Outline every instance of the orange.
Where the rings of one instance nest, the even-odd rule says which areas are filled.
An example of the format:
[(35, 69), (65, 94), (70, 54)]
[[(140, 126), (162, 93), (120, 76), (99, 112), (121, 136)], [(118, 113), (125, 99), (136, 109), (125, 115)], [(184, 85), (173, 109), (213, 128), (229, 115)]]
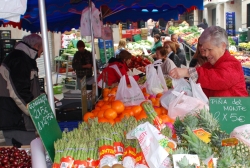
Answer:
[(155, 107), (154, 109), (158, 116), (162, 114), (162, 109), (158, 107)]
[(98, 118), (98, 122), (100, 123), (109, 122), (109, 120), (105, 118)]
[(99, 111), (100, 110), (95, 110), (97, 109), (90, 111), (95, 115), (93, 116), (97, 117), (97, 115)]
[(99, 112), (98, 110), (97, 117), (100, 118), (104, 118), (104, 112), (105, 111), (101, 110)]
[(130, 116), (134, 116), (134, 113), (132, 109), (126, 109), (122, 112), (125, 113), (126, 113), (130, 115)]
[(146, 98), (148, 100), (150, 96), (150, 94), (146, 93), (144, 93), (145, 100)]
[(111, 95), (115, 96), (116, 95), (116, 91), (115, 90), (111, 90), (109, 94), (109, 97)]
[(115, 96), (114, 95), (110, 95), (109, 98), (110, 99), (107, 101), (113, 102), (111, 101), (115, 101)]
[(104, 88), (102, 92), (103, 96), (103, 97), (107, 97), (109, 95), (110, 91), (110, 89), (106, 88)]
[(167, 122), (172, 123), (175, 121), (168, 116), (169, 115), (164, 114), (159, 116), (162, 120), (163, 123), (169, 123)]
[(111, 108), (117, 112), (117, 114), (119, 114), (123, 112), (125, 108), (124, 104), (122, 104), (124, 103), (119, 100), (116, 100), (111, 103)]
[(142, 119), (146, 119), (147, 117), (147, 115), (143, 112), (141, 113), (137, 116), (136, 117), (137, 121), (141, 120)]
[(100, 110), (101, 108), (97, 106), (97, 108), (96, 106), (94, 110)]
[(114, 87), (111, 89), (111, 93), (113, 90), (113, 92), (117, 92), (118, 87)]
[(110, 109), (112, 107), (110, 106), (112, 105), (106, 104), (102, 106), (101, 109), (102, 110)]
[(156, 100), (156, 98), (155, 97), (151, 97), (150, 99), (153, 105), (154, 105), (154, 104)]
[(103, 101), (105, 101), (105, 102), (109, 100), (109, 99), (108, 95), (107, 97), (105, 97), (104, 96)]
[(96, 107), (102, 107), (104, 105), (104, 101), (103, 100), (99, 100), (97, 104), (96, 103)]
[(135, 106), (132, 106), (132, 111), (134, 112), (134, 116), (136, 116), (140, 114), (142, 110), (142, 107), (139, 105)]
[(163, 94), (162, 93), (158, 93), (156, 96), (156, 98), (161, 98)]
[(161, 107), (162, 113), (163, 114), (168, 114), (168, 110), (163, 107)]
[(90, 118), (94, 118), (96, 116), (93, 114), (94, 113), (88, 112), (84, 114), (83, 120), (86, 122), (88, 122), (89, 117)]
[(112, 119), (112, 120), (116, 118), (117, 116), (117, 115), (116, 111), (110, 108), (111, 109), (106, 109), (104, 112), (104, 117), (107, 119)]
[(159, 106), (161, 106), (160, 101), (160, 99), (159, 98), (155, 98), (157, 99), (153, 102), (153, 106), (161, 107)]

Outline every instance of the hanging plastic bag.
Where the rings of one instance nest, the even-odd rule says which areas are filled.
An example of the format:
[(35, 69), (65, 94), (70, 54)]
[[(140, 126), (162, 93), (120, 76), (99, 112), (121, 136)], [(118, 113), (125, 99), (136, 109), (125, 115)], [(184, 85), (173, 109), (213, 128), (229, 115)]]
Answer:
[(162, 71), (161, 63), (162, 65), (162, 60), (160, 60), (162, 59), (158, 60), (154, 62), (154, 66), (158, 67), (157, 68), (157, 74), (160, 82), (164, 90), (165, 93), (168, 89), (167, 84), (166, 86), (166, 82)]
[[(93, 2), (92, 1), (92, 6), (91, 21), (93, 25), (93, 29), (94, 37), (101, 37), (102, 33), (102, 22), (100, 20), (99, 16), (100, 12), (99, 11), (95, 6)], [(80, 27), (81, 35), (84, 36), (91, 36), (90, 19), (90, 12), (89, 7), (86, 7), (82, 12), (80, 23)]]
[(143, 94), (140, 88), (135, 80), (132, 76), (128, 76), (129, 80), (130, 80), (131, 88), (128, 88), (125, 75), (123, 75), (118, 86), (116, 97), (115, 99), (118, 100), (122, 101), (126, 107), (127, 106), (140, 105), (141, 102), (145, 101), (144, 95)]
[(172, 94), (174, 94), (178, 97), (176, 99), (169, 104), (168, 114), (170, 118), (175, 119), (177, 118), (175, 117), (179, 117), (181, 118), (185, 116), (186, 114), (194, 112), (201, 109), (209, 109), (208, 105), (204, 102), (196, 98), (188, 96), (185, 95), (184, 92), (178, 93), (180, 92), (172, 91)]
[(204, 92), (203, 91), (200, 85), (200, 84), (195, 83), (191, 78), (190, 79), (189, 81), (192, 89), (193, 97), (197, 98), (201, 100), (206, 103), (208, 103), (208, 99)]
[(147, 93), (149, 93), (151, 95), (157, 95), (158, 93), (162, 93), (164, 91), (160, 81), (157, 74), (156, 69), (155, 69), (153, 64), (150, 64), (146, 66), (146, 87)]
[(172, 79), (173, 89), (168, 90), (161, 98), (161, 103), (164, 108), (169, 109), (169, 105), (172, 101), (176, 99), (177, 97), (176, 95), (171, 92), (174, 91), (181, 93), (179, 92), (184, 92), (184, 94), (192, 97), (193, 96), (191, 86), (184, 78), (180, 78), (182, 79)]
[(230, 137), (234, 137), (237, 138), (237, 139), (250, 147), (250, 124), (247, 124), (237, 127), (231, 132)]

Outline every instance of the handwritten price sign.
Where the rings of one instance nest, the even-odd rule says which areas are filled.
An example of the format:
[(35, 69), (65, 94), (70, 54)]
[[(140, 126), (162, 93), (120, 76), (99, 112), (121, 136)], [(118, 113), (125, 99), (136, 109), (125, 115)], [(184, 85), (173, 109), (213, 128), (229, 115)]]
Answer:
[(53, 162), (55, 153), (54, 146), (54, 141), (55, 141), (59, 138), (61, 138), (62, 133), (56, 119), (54, 114), (48, 102), (47, 98), (45, 94), (42, 94), (34, 100), (29, 103), (28, 106), (28, 110), (38, 133), (45, 147), (45, 148), (48, 152), (50, 158)]
[(213, 97), (209, 99), (210, 103), (210, 111), (213, 115), (219, 122), (222, 130), (226, 131), (227, 133), (231, 133), (235, 127), (250, 123), (249, 116), (250, 118), (250, 98), (237, 97), (223, 98), (215, 97), (217, 98)]

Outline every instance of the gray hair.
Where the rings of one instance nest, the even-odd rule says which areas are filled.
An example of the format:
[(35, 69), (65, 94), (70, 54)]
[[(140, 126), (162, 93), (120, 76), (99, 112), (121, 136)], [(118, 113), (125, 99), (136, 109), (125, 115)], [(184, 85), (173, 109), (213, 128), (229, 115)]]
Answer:
[(211, 42), (212, 44), (216, 46), (220, 46), (222, 44), (220, 43), (225, 43), (226, 45), (227, 50), (229, 46), (228, 41), (228, 36), (226, 30), (218, 26), (211, 26), (207, 28), (206, 28), (201, 35), (199, 39), (199, 42), (201, 45), (207, 42)]
[(34, 33), (31, 34), (23, 37), (22, 41), (31, 46), (32, 47), (34, 47), (37, 43), (39, 46), (42, 45), (42, 40), (41, 36), (38, 35)]

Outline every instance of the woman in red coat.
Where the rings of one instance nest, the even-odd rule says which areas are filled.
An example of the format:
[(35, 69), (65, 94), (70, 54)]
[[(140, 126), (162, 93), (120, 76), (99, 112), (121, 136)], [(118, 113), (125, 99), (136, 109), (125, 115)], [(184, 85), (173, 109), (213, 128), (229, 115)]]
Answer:
[(238, 60), (231, 56), (228, 50), (227, 51), (228, 45), (228, 39), (226, 31), (222, 28), (218, 26), (211, 26), (202, 33), (200, 37), (200, 43), (204, 52), (204, 56), (207, 58), (208, 62), (204, 64), (200, 67), (185, 69), (187, 68), (177, 68), (171, 71), (170, 74), (173, 78), (191, 77), (192, 80), (200, 84), (205, 94), (209, 97), (243, 97), (248, 96), (246, 89), (245, 79), (244, 76), (241, 64)]
[[(128, 75), (127, 74), (128, 70), (129, 70), (127, 65), (130, 63), (132, 56), (128, 51), (124, 50), (122, 50), (117, 57), (118, 58), (111, 58), (107, 67), (103, 70), (101, 74), (98, 78), (98, 86), (101, 88), (106, 86), (103, 86), (104, 83), (109, 86), (110, 86), (116, 83), (119, 83), (120, 80), (123, 75), (127, 76), (126, 77), (127, 83), (129, 83)], [(141, 74), (133, 76), (135, 80), (138, 80), (140, 75)]]

